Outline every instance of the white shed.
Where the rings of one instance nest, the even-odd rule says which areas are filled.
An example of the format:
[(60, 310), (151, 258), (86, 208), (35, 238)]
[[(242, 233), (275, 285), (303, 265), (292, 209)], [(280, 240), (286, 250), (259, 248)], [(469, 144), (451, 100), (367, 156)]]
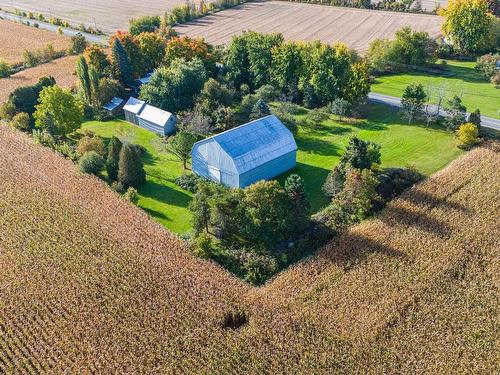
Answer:
[(131, 97), (124, 106), (125, 119), (130, 122), (158, 134), (165, 135), (174, 133), (176, 128), (176, 118), (174, 114), (155, 107), (145, 103), (144, 101)]

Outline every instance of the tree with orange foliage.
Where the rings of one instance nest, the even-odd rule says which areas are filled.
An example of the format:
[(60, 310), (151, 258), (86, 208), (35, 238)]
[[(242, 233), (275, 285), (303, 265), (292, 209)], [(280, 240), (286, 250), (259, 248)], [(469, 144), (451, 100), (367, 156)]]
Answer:
[(138, 38), (128, 32), (118, 31), (110, 37), (110, 46), (114, 46), (114, 40), (117, 39), (119, 40), (125, 50), (130, 61), (132, 66), (132, 71), (133, 77), (138, 77), (142, 75), (146, 72), (140, 47)]
[(167, 66), (171, 64), (175, 59), (182, 58), (186, 61), (190, 61), (198, 57), (203, 63), (208, 72), (213, 72), (215, 68), (215, 64), (216, 60), (213, 51), (212, 46), (205, 42), (204, 39), (200, 38), (193, 39), (186, 36), (184, 37), (174, 37), (169, 40), (166, 48), (164, 61)]

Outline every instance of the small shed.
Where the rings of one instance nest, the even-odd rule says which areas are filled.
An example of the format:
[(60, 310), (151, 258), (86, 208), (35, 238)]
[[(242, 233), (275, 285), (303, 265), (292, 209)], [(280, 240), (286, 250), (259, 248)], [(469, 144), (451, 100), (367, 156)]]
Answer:
[(161, 135), (167, 135), (175, 132), (176, 124), (176, 119), (175, 115), (171, 113), (147, 104), (143, 101), (132, 97), (130, 97), (124, 107), (125, 118), (127, 121), (142, 127), (148, 130)]
[(153, 74), (151, 71), (150, 73), (148, 73), (138, 79), (134, 80), (134, 81), (130, 86), (134, 93), (134, 95), (138, 95), (142, 86), (143, 85), (149, 83)]
[(137, 125), (139, 124), (137, 116), (142, 110), (146, 104), (144, 101), (137, 99), (133, 97), (130, 97), (124, 106), (124, 110), (125, 118), (127, 121)]
[(295, 167), (297, 147), (293, 134), (287, 128), (277, 117), (271, 115), (237, 127), (195, 143), (192, 150), (192, 169), (195, 174), (233, 188), (243, 188), (261, 180), (271, 179)]
[(168, 135), (174, 133), (176, 128), (176, 117), (171, 113), (147, 104), (146, 104), (138, 115), (137, 117), (138, 121), (138, 125), (146, 129), (159, 134), (164, 135)]
[(122, 99), (117, 97), (113, 97), (110, 102), (103, 106), (103, 108), (109, 115), (116, 116), (120, 115), (123, 110), (123, 108), (125, 104), (125, 100)]

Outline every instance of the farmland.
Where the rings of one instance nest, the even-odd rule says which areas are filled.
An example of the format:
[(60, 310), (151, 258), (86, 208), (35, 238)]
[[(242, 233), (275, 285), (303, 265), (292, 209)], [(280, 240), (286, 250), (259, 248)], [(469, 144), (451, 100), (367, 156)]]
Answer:
[[(500, 146), (494, 143), (475, 149), (392, 202), (378, 217), (357, 226), (309, 259), (284, 272), (262, 288), (250, 288), (214, 264), (190, 256), (178, 239), (150, 220), (145, 213), (122, 200), (96, 178), (78, 173), (72, 163), (35, 144), (26, 136), (0, 126), (0, 164), (4, 166), (0, 183), (0, 333), (0, 371), (8, 373), (72, 372), (127, 373), (329, 373), (333, 368), (340, 373), (388, 373), (397, 368), (399, 373), (493, 373), (497, 371), (498, 336), (499, 228), (498, 223), (500, 176)], [(238, 310), (243, 326), (225, 329), (224, 318)]]
[(160, 15), (172, 7), (185, 4), (185, 0), (150, 0), (139, 4), (133, 0), (112, 0), (104, 2), (95, 0), (84, 2), (76, 0), (13, 0), (1, 6), (12, 11), (15, 9), (40, 13), (47, 15), (57, 16), (75, 25), (83, 23), (88, 26), (96, 27), (107, 33), (111, 33), (119, 29), (124, 30), (128, 28), (128, 21), (132, 18), (144, 15)]
[(193, 37), (202, 37), (210, 43), (215, 44), (223, 44), (229, 42), (232, 36), (240, 34), (247, 29), (265, 33), (276, 32), (282, 33), (287, 40), (320, 40), (327, 43), (339, 41), (346, 43), (348, 46), (361, 52), (365, 51), (372, 40), (379, 38), (391, 38), (395, 32), (405, 26), (410, 26), (416, 30), (426, 30), (432, 37), (439, 34), (441, 19), (437, 16), (364, 10), (297, 3), (274, 1), (267, 2), (251, 2), (211, 15), (184, 25), (177, 26), (176, 30), (181, 34)]
[[(442, 168), (462, 152), (457, 148), (454, 136), (442, 130), (417, 126), (409, 126), (403, 123), (392, 109), (382, 105), (374, 105), (368, 119), (347, 123), (340, 123), (332, 118), (326, 121), (319, 127), (314, 129), (302, 128), (296, 137), (299, 150), (297, 156), (297, 167), (289, 173), (297, 173), (303, 177), (313, 211), (318, 211), (328, 203), (321, 189), (328, 173), (337, 163), (350, 137), (356, 135), (365, 140), (370, 140), (382, 144), (382, 167), (414, 165), (427, 176)], [(142, 194), (138, 204), (167, 228), (179, 233), (184, 233), (190, 229), (190, 214), (187, 207), (191, 199), (191, 194), (179, 188), (175, 183), (175, 179), (182, 174), (182, 164), (174, 156), (166, 153), (160, 153), (153, 147), (151, 142), (156, 136), (148, 131), (119, 120), (110, 122), (88, 122), (83, 125), (83, 129), (90, 130), (105, 138), (126, 134), (129, 139), (145, 147), (148, 152), (144, 159), (148, 182), (138, 190)], [(286, 176), (282, 176), (279, 180), (284, 180)]]
[(77, 57), (75, 56), (66, 56), (38, 66), (21, 71), (7, 78), (0, 79), (0, 104), (8, 99), (10, 93), (16, 88), (20, 86), (32, 85), (36, 83), (41, 77), (49, 75), (53, 76), (60, 87), (70, 88), (74, 86), (76, 77), (74, 75), (75, 66)]
[(51, 43), (56, 51), (61, 51), (69, 48), (69, 38), (47, 31), (27, 26), (14, 22), (0, 19), (0, 39), (2, 42), (0, 45), (0, 60), (3, 60), (13, 65), (19, 65), (23, 63), (23, 53), (26, 49), (32, 51), (40, 49)]
[[(372, 91), (383, 94), (401, 97), (405, 87), (411, 83), (420, 83), (427, 87), (445, 87), (446, 93), (446, 99), (450, 99), (452, 96), (457, 95), (461, 97), (465, 106), (471, 111), (479, 108), (482, 114), (494, 118), (500, 118), (500, 90), (497, 89), (478, 72), (474, 68), (476, 62), (458, 61), (448, 60), (442, 75), (436, 74), (432, 75), (418, 72), (410, 73), (389, 75), (378, 77), (372, 86)], [(431, 100), (434, 103), (439, 99), (435, 93)]]

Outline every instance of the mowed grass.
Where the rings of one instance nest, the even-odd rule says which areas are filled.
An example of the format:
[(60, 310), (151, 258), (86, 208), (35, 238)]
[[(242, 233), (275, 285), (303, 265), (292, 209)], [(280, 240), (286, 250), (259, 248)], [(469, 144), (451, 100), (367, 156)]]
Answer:
[[(433, 75), (421, 73), (417, 73), (397, 74), (378, 77), (372, 87), (373, 92), (399, 97), (401, 97), (405, 87), (412, 83), (420, 83), (426, 87), (434, 86), (434, 87), (446, 84), (447, 98), (457, 95), (461, 97), (469, 112), (479, 108), (483, 115), (495, 118), (500, 118), (498, 111), (500, 110), (500, 90), (496, 88), (474, 69), (476, 62), (468, 62), (447, 60), (447, 68), (442, 75)], [(430, 102), (436, 103), (438, 98), (435, 94)]]
[(175, 179), (183, 173), (182, 163), (174, 156), (165, 152), (158, 152), (153, 142), (158, 136), (151, 132), (122, 120), (113, 120), (105, 122), (93, 121), (84, 123), (82, 129), (90, 130), (102, 137), (109, 139), (114, 135), (120, 137), (126, 137), (130, 142), (142, 145), (147, 151), (143, 158), (147, 179), (146, 184), (139, 188), (140, 199), (138, 205), (146, 211), (164, 226), (176, 233), (185, 233), (191, 229), (191, 217), (188, 206), (192, 198), (192, 194), (182, 189), (175, 184)]
[[(329, 172), (338, 162), (350, 137), (356, 135), (362, 139), (376, 142), (382, 145), (382, 167), (404, 167), (412, 165), (427, 176), (442, 168), (463, 152), (457, 148), (454, 135), (442, 130), (416, 125), (407, 125), (399, 117), (397, 112), (390, 107), (382, 105), (372, 105), (368, 119), (345, 122), (335, 121), (333, 117), (314, 129), (301, 128), (296, 137), (298, 146), (297, 167), (277, 179), (283, 182), (290, 173), (297, 173), (304, 179), (307, 193), (313, 211), (317, 212), (328, 203), (322, 192), (322, 186)], [(147, 183), (138, 190), (141, 196), (138, 204), (164, 226), (177, 233), (185, 233), (191, 229), (191, 216), (188, 207), (193, 195), (175, 185), (175, 179), (183, 173), (181, 162), (171, 154), (157, 151), (152, 142), (157, 136), (150, 132), (121, 120), (114, 120), (107, 122), (90, 121), (84, 124), (83, 129), (93, 130), (97, 135), (105, 138), (126, 134), (130, 141), (144, 146), (147, 150), (144, 160), (147, 177)]]

